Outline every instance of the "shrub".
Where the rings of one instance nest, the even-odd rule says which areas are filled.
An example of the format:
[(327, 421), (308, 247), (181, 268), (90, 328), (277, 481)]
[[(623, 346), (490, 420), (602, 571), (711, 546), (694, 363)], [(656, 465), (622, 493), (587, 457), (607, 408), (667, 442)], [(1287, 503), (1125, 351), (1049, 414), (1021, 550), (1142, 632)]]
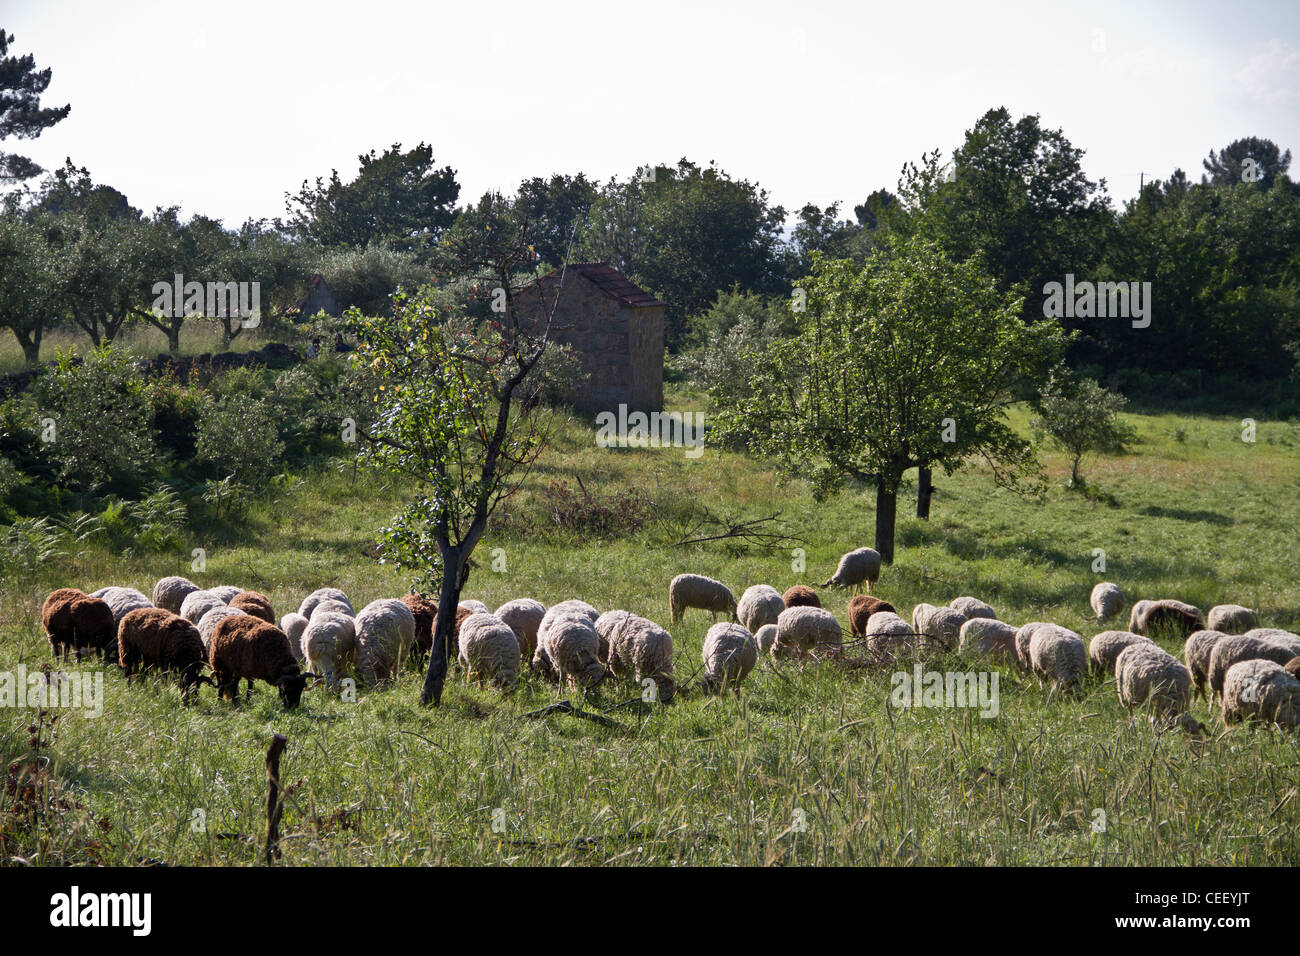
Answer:
[(195, 456), (199, 418), (208, 402), (207, 396), (200, 389), (183, 385), (171, 378), (157, 381), (151, 384), (148, 390), (151, 414), (151, 424), (160, 449), (177, 461), (188, 461)]
[(251, 486), (275, 471), (284, 452), (284, 443), (279, 439), (277, 425), (267, 405), (263, 401), (226, 398), (207, 405), (200, 417), (196, 450), (198, 459), (218, 474), (231, 479), (235, 484)]
[(1083, 456), (1089, 452), (1108, 453), (1121, 453), (1136, 436), (1134, 430), (1120, 419), (1119, 413), (1127, 401), (1123, 396), (1107, 390), (1090, 378), (1075, 379), (1058, 375), (1050, 380), (1039, 401), (1039, 414), (1032, 426), (1072, 457), (1070, 487), (1082, 485), (1079, 469)]

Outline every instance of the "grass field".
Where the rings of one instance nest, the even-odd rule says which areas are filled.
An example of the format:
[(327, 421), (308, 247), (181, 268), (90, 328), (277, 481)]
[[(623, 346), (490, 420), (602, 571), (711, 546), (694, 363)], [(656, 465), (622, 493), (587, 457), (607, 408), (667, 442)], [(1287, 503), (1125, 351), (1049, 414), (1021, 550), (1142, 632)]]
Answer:
[[(108, 673), (103, 717), (65, 716), (47, 748), (52, 778), (73, 807), (10, 839), (8, 855), (44, 862), (255, 864), (265, 811), (264, 752), (275, 731), (290, 738), (281, 773), (296, 784), (282, 825), (286, 864), (524, 863), (697, 864), (1286, 864), (1300, 856), (1300, 749), (1295, 738), (1261, 728), (1223, 728), (1200, 701), (1192, 714), (1211, 725), (1204, 739), (1155, 731), (1143, 715), (1130, 721), (1109, 682), (1090, 681), (1078, 697), (1052, 696), (1034, 680), (1000, 664), (1000, 714), (988, 720), (966, 709), (889, 709), (890, 671), (760, 663), (737, 697), (690, 696), (652, 713), (616, 710), (617, 730), (562, 715), (526, 721), (520, 715), (557, 699), (556, 688), (531, 678), (511, 697), (467, 686), (457, 670), (437, 711), (417, 706), (420, 675), (407, 671), (395, 687), (348, 703), (311, 689), (299, 710), (285, 714), (269, 686), (236, 708), (209, 692), (185, 710), (172, 683), (158, 677), (127, 685)], [(1064, 488), (1067, 462), (1046, 453), (1052, 489), (1042, 502), (998, 490), (981, 466), (937, 481), (931, 521), (910, 518), (912, 495), (900, 500), (898, 559), (875, 588), (907, 617), (913, 605), (974, 593), (1012, 623), (1051, 619), (1091, 637), (1087, 595), (1097, 580), (1116, 580), (1131, 598), (1178, 597), (1203, 607), (1230, 601), (1259, 608), (1263, 624), (1300, 631), (1300, 424), (1260, 420), (1255, 444), (1243, 443), (1239, 419), (1129, 414), (1141, 438), (1130, 454), (1085, 463), (1094, 498)], [(494, 606), (514, 596), (533, 596), (548, 604), (571, 597), (647, 615), (667, 626), (667, 582), (683, 570), (716, 576), (731, 585), (821, 583), (843, 551), (872, 542), (872, 493), (858, 488), (819, 504), (799, 481), (783, 486), (765, 464), (711, 448), (696, 460), (675, 449), (598, 449), (589, 426), (564, 422), (501, 529), (483, 542), (465, 594)], [(40, 601), (55, 586), (131, 585), (146, 591), (164, 574), (184, 574), (203, 584), (234, 583), (266, 592), (283, 614), (319, 585), (341, 586), (356, 605), (405, 592), (405, 581), (374, 558), (374, 532), (397, 512), (403, 491), (346, 467), (317, 467), (289, 494), (252, 500), (239, 527), (188, 543), (175, 554), (125, 557), (95, 549), (47, 562), (28, 578), (5, 580), (0, 598), (0, 670), (37, 666), (51, 656), (39, 624)], [(579, 479), (592, 492), (642, 492), (654, 505), (646, 525), (595, 541), (554, 526), (548, 516), (548, 484)], [(777, 513), (806, 550), (807, 573), (793, 571), (791, 550), (738, 552), (719, 543), (672, 548), (676, 527), (696, 504), (748, 518)], [(695, 610), (673, 631), (679, 679), (695, 673), (709, 615)], [(31, 711), (0, 711), (0, 755), (6, 762), (29, 754)], [(626, 701), (637, 689), (607, 683), (592, 708)], [(844, 622), (848, 593), (823, 592), (826, 604)], [(207, 572), (189, 571), (194, 546), (208, 550)], [(939, 670), (969, 670), (956, 657), (927, 665)], [(500, 547), (507, 570), (491, 570), (491, 549)], [(1104, 576), (1091, 570), (1098, 547), (1106, 552)]]

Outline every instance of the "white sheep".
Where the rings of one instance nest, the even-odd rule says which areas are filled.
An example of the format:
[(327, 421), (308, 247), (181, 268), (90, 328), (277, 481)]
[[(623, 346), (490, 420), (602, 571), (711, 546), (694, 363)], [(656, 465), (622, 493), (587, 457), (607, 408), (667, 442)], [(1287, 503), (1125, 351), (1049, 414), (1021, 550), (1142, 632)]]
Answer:
[(765, 624), (758, 629), (753, 635), (760, 654), (765, 655), (769, 653), (777, 638), (778, 629), (776, 624)]
[(543, 620), (538, 632), (538, 642), (533, 661), (533, 669), (548, 679), (567, 683), (574, 688), (594, 689), (603, 679), (606, 672), (598, 657), (599, 637), (589, 616), (579, 611), (571, 609), (556, 616)]
[(1110, 630), (1099, 633), (1092, 638), (1088, 646), (1088, 657), (1091, 671), (1095, 675), (1100, 676), (1117, 675), (1116, 661), (1123, 650), (1134, 644), (1146, 644), (1157, 646), (1150, 638), (1127, 631)]
[(1228, 634), (1242, 634), (1259, 627), (1258, 616), (1255, 611), (1240, 605), (1228, 604), (1212, 606), (1206, 617), (1206, 631), (1217, 631)]
[(1029, 645), (1035, 631), (1041, 628), (1054, 626), (1047, 622), (1034, 621), (1024, 624), (1018, 630), (1014, 641), (1015, 657), (1022, 670), (1027, 671), (1032, 670), (1029, 652)]
[(1147, 610), (1153, 602), (1149, 600), (1140, 600), (1134, 603), (1130, 611), (1129, 624), (1128, 629), (1130, 632), (1142, 634), (1142, 622), (1145, 618)]
[(314, 607), (324, 600), (335, 600), (347, 604), (350, 615), (355, 615), (351, 603), (344, 591), (331, 587), (325, 587), (316, 590), (309, 595), (301, 602), (298, 613), (310, 621)]
[(670, 702), (675, 692), (673, 657), (673, 641), (671, 635), (659, 625), (645, 618), (629, 614), (611, 622), (606, 635), (608, 642), (608, 669), (616, 678), (633, 682), (644, 688), (647, 680), (653, 681), (654, 698), (665, 703)]
[(1257, 719), (1278, 725), (1286, 730), (1295, 729), (1300, 722), (1300, 682), (1273, 660), (1251, 659), (1233, 664), (1227, 671), (1224, 678), (1221, 714), (1224, 723), (1228, 724), (1250, 719)]
[(980, 616), (968, 618), (961, 626), (958, 637), (958, 652), (962, 655), (980, 655), (1015, 659), (1015, 638), (1017, 631), (1015, 627), (999, 620)]
[(216, 607), (226, 606), (226, 602), (204, 590), (197, 590), (186, 595), (181, 605), (179, 615), (196, 625), (206, 612)]
[(702, 682), (706, 689), (716, 692), (731, 686), (739, 694), (739, 686), (752, 670), (757, 661), (758, 646), (750, 632), (739, 624), (728, 622), (719, 622), (710, 627), (703, 642), (702, 653), (705, 675)]
[(115, 625), (120, 626), (121, 619), (132, 610), (154, 606), (147, 596), (137, 589), (124, 587), (107, 587), (94, 592), (89, 596), (101, 599), (108, 605), (112, 613)]
[(776, 623), (779, 616), (786, 606), (780, 592), (767, 584), (758, 584), (745, 589), (737, 605), (736, 614), (741, 624), (753, 634), (762, 626)]
[(491, 614), (491, 611), (485, 603), (476, 599), (465, 599), (458, 602), (458, 607), (467, 609), (475, 613)]
[(610, 650), (610, 637), (615, 628), (635, 616), (625, 610), (611, 610), (600, 615), (593, 625), (598, 635), (598, 658), (603, 665), (607, 663)]
[(1223, 638), (1229, 635), (1222, 631), (1206, 629), (1194, 632), (1185, 641), (1183, 651), (1183, 660), (1192, 676), (1194, 693), (1203, 699), (1206, 695), (1206, 684), (1212, 652), (1216, 644)]
[(199, 586), (186, 578), (175, 576), (161, 578), (155, 585), (152, 594), (152, 604), (157, 607), (163, 608), (174, 614), (180, 614), (180, 608), (185, 598), (189, 593), (200, 590)]
[(355, 620), (351, 616), (337, 613), (325, 613), (313, 617), (302, 631), (299, 642), (299, 655), (304, 661), (308, 671), (320, 674), (330, 684), (336, 683), (340, 676), (351, 670), (355, 662)]
[(893, 612), (878, 611), (870, 616), (865, 629), (868, 649), (873, 653), (883, 655), (894, 655), (915, 649), (917, 645), (916, 634), (911, 624)]
[(997, 620), (997, 614), (989, 604), (972, 596), (959, 596), (950, 602), (949, 607), (961, 613), (966, 620), (981, 618)]
[(716, 623), (718, 613), (726, 613), (734, 616), (737, 608), (736, 599), (728, 587), (717, 580), (696, 574), (680, 574), (670, 582), (669, 591), (670, 621), (677, 624), (686, 608), (693, 608), (709, 611)]
[(302, 635), (309, 623), (307, 618), (296, 612), (291, 612), (282, 616), (280, 622), (280, 628), (288, 637), (295, 659), (301, 662), (303, 658), (301, 642)]
[(224, 603), (229, 604), (232, 599), (238, 594), (245, 590), (245, 589), (234, 586), (226, 585), (205, 589), (211, 594), (215, 596)]
[(1240, 662), (1253, 659), (1271, 660), (1281, 666), (1300, 653), (1300, 636), (1277, 629), (1256, 628), (1243, 635), (1227, 635), (1217, 641), (1211, 650), (1207, 672), (1208, 682), (1213, 696), (1222, 695), (1226, 673), (1230, 667)]
[(375, 684), (386, 682), (394, 677), (403, 659), (411, 654), (415, 645), (415, 618), (409, 607), (399, 599), (379, 599), (365, 606), (357, 615), (355, 621), (357, 674), (365, 682)]
[(846, 553), (841, 556), (835, 574), (821, 586), (838, 588), (853, 587), (858, 594), (865, 582), (868, 593), (879, 578), (882, 561), (881, 555), (875, 549), (863, 547)]
[(1101, 582), (1094, 586), (1090, 594), (1089, 602), (1098, 622), (1105, 622), (1121, 612), (1126, 602), (1123, 592), (1117, 585), (1111, 582)]
[(315, 604), (307, 618), (309, 620), (319, 614), (328, 613), (340, 613), (352, 617), (357, 616), (350, 603), (330, 598), (326, 598)]
[(950, 607), (937, 607), (923, 602), (914, 608), (912, 622), (913, 631), (919, 636), (919, 642), (922, 647), (932, 647), (948, 650), (957, 646), (960, 639), (960, 629), (967, 619), (962, 612)]
[(842, 645), (843, 632), (837, 620), (832, 613), (822, 608), (809, 606), (798, 606), (782, 611), (778, 617), (776, 638), (771, 648), (773, 658), (806, 657), (814, 651), (826, 651), (833, 655), (839, 652)]
[(1086, 651), (1081, 637), (1075, 632), (1054, 624), (1045, 624), (1033, 630), (1029, 639), (1028, 656), (1031, 670), (1040, 679), (1062, 688), (1075, 686), (1086, 671)]
[(548, 608), (540, 602), (529, 598), (519, 598), (504, 603), (494, 611), (495, 616), (512, 629), (520, 646), (522, 658), (531, 660), (536, 647), (538, 630)]
[(195, 624), (205, 649), (209, 646), (213, 632), (218, 624), (225, 618), (245, 613), (239, 609), (231, 607), (225, 603), (208, 608)]
[(491, 680), (503, 689), (512, 688), (518, 680), (521, 654), (518, 640), (510, 627), (490, 613), (476, 612), (461, 622), (458, 638), (458, 661), (467, 670), (467, 679), (474, 680), (481, 686), (485, 680)]
[(1114, 660), (1114, 670), (1119, 701), (1131, 712), (1136, 707), (1147, 705), (1152, 711), (1152, 720), (1173, 721), (1184, 715), (1190, 703), (1192, 680), (1190, 671), (1174, 657), (1150, 640), (1140, 640), (1141, 636), (1133, 635), (1140, 639), (1125, 646)]
[[(1129, 630), (1140, 635), (1151, 636), (1153, 632), (1173, 632), (1183, 639), (1195, 631), (1205, 627), (1205, 619), (1201, 611), (1194, 606), (1174, 599), (1163, 599), (1140, 602), (1134, 607), (1134, 614), (1131, 618)], [(1138, 605), (1144, 605), (1139, 614)]]

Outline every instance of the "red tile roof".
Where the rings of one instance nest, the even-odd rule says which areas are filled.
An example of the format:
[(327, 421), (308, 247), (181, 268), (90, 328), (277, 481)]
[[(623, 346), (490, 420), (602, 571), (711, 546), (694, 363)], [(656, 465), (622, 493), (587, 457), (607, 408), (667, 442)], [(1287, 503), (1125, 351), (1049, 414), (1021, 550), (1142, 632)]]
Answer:
[(661, 306), (665, 305), (651, 294), (639, 288), (617, 270), (607, 263), (599, 262), (585, 262), (583, 263), (569, 263), (566, 269), (577, 272), (594, 283), (602, 291), (632, 307), (641, 307)]

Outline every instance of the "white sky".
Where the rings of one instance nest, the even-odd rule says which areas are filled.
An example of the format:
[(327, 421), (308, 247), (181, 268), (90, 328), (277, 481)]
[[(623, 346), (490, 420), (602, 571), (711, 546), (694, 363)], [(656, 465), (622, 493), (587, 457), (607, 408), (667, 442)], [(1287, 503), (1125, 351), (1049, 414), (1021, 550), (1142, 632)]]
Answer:
[(895, 186), (902, 163), (938, 146), (947, 156), (984, 110), (1004, 105), (1016, 116), (1036, 112), (1083, 150), (1088, 175), (1105, 178), (1116, 201), (1136, 193), (1139, 173), (1163, 178), (1178, 165), (1198, 180), (1204, 155), (1243, 135), (1266, 136), (1300, 155), (1300, 2), (1131, 2), (766, 2), (436, 2), (296, 3), (30, 2), (18, 7), (0, 0), (0, 25), (17, 37), (13, 48), (55, 72), (43, 106), (73, 105), (69, 117), (34, 141), (7, 140), (3, 146), (53, 169), (67, 156), (147, 211), (174, 203), (237, 225), (246, 218), (284, 215), (283, 193), (334, 168), (350, 180), (362, 151), (430, 141), (437, 162), (457, 169), (462, 203), (493, 187), (510, 192), (524, 176), (583, 172), (601, 181), (649, 162), (716, 161), (730, 173), (757, 181), (788, 209), (840, 200), (846, 214), (874, 188)]

